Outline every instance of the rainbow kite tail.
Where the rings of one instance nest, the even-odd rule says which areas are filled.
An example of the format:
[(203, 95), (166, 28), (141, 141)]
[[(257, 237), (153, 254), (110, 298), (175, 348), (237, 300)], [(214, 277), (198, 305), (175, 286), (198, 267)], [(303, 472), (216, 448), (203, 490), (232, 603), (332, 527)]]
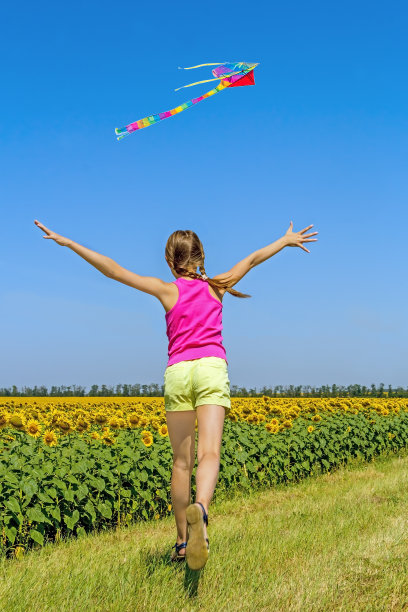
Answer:
[(124, 127), (120, 128), (115, 128), (115, 132), (117, 136), (118, 141), (138, 130), (152, 125), (181, 112), (186, 109), (217, 93), (230, 85), (230, 83), (226, 81), (221, 81), (218, 86), (199, 97), (188, 101), (173, 109), (160, 113), (148, 116)]

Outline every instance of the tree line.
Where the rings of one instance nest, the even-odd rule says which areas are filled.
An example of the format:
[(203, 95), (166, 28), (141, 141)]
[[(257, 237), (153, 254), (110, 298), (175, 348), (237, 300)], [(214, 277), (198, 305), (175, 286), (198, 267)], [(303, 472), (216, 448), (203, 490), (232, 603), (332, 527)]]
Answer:
[[(377, 387), (374, 383), (369, 386), (356, 384), (344, 386), (334, 384), (318, 386), (302, 385), (297, 386), (293, 385), (286, 386), (280, 385), (268, 387), (265, 386), (259, 389), (254, 387), (248, 388), (231, 385), (231, 397), (259, 397), (263, 396), (274, 397), (400, 397), (408, 397), (408, 387), (405, 389), (399, 386), (394, 388), (390, 385), (386, 388), (382, 382)], [(76, 385), (68, 386), (53, 386), (49, 389), (45, 386), (23, 386), (20, 390), (14, 385), (10, 388), (0, 388), (0, 397), (111, 397), (115, 396), (122, 397), (159, 397), (164, 395), (164, 386), (154, 383), (148, 384), (119, 384), (112, 386), (92, 384), (87, 392), (86, 387)]]

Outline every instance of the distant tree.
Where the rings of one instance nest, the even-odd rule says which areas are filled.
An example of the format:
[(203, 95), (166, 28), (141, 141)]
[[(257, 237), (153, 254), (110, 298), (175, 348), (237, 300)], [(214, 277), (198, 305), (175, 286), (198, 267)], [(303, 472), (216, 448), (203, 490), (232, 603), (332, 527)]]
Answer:
[(92, 385), (90, 389), (90, 391), (88, 395), (93, 397), (98, 396), (99, 385)]

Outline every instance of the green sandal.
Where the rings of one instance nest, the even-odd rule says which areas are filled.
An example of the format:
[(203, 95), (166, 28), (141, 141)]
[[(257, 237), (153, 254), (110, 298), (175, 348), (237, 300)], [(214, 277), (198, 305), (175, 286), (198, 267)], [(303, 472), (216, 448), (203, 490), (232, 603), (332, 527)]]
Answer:
[(190, 569), (197, 570), (203, 568), (207, 561), (209, 554), (209, 539), (204, 537), (204, 524), (208, 527), (208, 516), (203, 505), (199, 501), (188, 506), (186, 513), (188, 529), (188, 536), (187, 540), (188, 544), (186, 550), (186, 560)]

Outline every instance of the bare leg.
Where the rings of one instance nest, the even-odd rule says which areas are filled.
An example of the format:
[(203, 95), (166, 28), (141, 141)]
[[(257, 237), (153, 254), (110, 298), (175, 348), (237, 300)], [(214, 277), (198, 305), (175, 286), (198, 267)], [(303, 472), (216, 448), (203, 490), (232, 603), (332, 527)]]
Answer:
[[(221, 445), (225, 415), (225, 408), (217, 405), (202, 405), (197, 408), (198, 436), (198, 446), (197, 450), (198, 466), (196, 474), (196, 500), (202, 503), (207, 513), (208, 508), (213, 495), (218, 478), (219, 473)], [(205, 535), (207, 538), (207, 532), (205, 527)]]
[[(169, 436), (173, 451), (173, 467), (171, 483), (171, 496), (177, 530), (177, 544), (186, 541), (187, 533), (186, 507), (190, 504), (191, 494), (191, 477), (195, 461), (195, 430), (196, 412), (192, 410), (190, 411), (167, 411), (166, 416)], [(179, 554), (185, 554), (185, 548), (181, 548)]]

